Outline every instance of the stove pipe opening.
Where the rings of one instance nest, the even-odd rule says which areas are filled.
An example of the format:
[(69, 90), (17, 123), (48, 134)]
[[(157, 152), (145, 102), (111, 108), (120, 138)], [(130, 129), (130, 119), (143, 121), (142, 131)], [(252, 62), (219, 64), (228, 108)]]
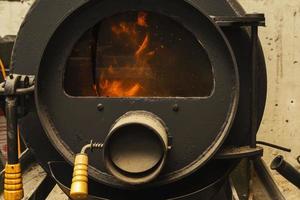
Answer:
[(149, 182), (158, 176), (162, 169), (165, 163), (168, 149), (168, 135), (166, 127), (160, 119), (152, 113), (144, 111), (131, 111), (120, 117), (112, 127), (104, 144), (104, 160), (107, 170), (118, 179), (128, 184), (135, 185), (145, 184), (145, 183)]

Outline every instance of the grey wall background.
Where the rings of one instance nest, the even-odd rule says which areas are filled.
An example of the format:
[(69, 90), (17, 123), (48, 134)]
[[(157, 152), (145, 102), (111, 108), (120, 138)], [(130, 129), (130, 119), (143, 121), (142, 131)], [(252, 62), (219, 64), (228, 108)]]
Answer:
[[(259, 131), (259, 139), (292, 148), (292, 153), (284, 153), (280, 151), (268, 148), (265, 148), (264, 160), (269, 164), (274, 157), (279, 154), (283, 154), (289, 162), (300, 168), (295, 159), (300, 153), (300, 59), (300, 0), (238, 0), (247, 12), (261, 12), (266, 14), (267, 27), (260, 29), (260, 36), (265, 54), (268, 70), (268, 97), (266, 109), (263, 121)], [(12, 34), (16, 34), (25, 15), (34, 0), (26, 0), (22, 2), (11, 2), (0, 0), (0, 36)], [(282, 191), (288, 200), (296, 200), (300, 199), (300, 191), (289, 183), (275, 172), (273, 174)]]
[(12, 34), (16, 34), (18, 31), (21, 23), (24, 18), (24, 17), (34, 0), (27, 0), (20, 2), (11, 2), (3, 0), (0, 0), (0, 36), (2, 36)]

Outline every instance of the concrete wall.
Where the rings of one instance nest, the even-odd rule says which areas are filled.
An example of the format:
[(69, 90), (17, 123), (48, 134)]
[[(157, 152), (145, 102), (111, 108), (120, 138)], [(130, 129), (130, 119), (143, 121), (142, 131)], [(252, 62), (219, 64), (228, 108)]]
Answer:
[[(268, 68), (268, 98), (266, 110), (262, 125), (259, 132), (259, 139), (288, 147), (292, 149), (292, 153), (286, 153), (266, 147), (264, 159), (269, 164), (272, 159), (278, 154), (282, 154), (292, 163), (300, 169), (300, 165), (296, 163), (295, 159), (300, 153), (300, 54), (300, 0), (239, 0), (247, 12), (261, 12), (266, 14), (267, 24), (267, 28), (260, 28), (260, 37), (265, 53), (266, 60)], [(21, 22), (26, 12), (34, 0), (27, 0), (22, 3), (18, 2), (9, 2), (0, 0), (0, 36), (17, 33)], [(293, 200), (300, 199), (300, 191), (277, 174), (273, 173), (277, 181), (288, 200)]]
[(0, 36), (9, 35), (11, 34), (14, 35), (18, 32), (19, 28), (24, 17), (34, 0), (26, 0), (19, 2), (12, 2), (0, 0)]

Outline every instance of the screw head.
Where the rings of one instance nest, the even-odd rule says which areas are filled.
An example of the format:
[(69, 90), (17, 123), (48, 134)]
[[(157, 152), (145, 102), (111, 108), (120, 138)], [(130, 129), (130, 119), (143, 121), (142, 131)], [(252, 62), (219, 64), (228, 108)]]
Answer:
[(99, 103), (97, 106), (98, 111), (102, 111), (104, 108), (103, 104)]
[(178, 112), (179, 110), (179, 105), (178, 104), (174, 104), (173, 106), (173, 110), (174, 112)]

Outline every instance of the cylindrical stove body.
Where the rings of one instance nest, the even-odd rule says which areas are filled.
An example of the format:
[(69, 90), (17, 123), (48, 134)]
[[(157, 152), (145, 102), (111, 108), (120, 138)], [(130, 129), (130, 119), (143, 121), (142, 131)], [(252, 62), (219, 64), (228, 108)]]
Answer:
[[(21, 133), (30, 147), (47, 172), (54, 174), (64, 191), (68, 194), (68, 189), (64, 186), (72, 176), (68, 172), (72, 165), (76, 153), (91, 140), (103, 143), (103, 152), (89, 153), (89, 174), (90, 198), (115, 199), (164, 199), (213, 198), (225, 183), (227, 175), (239, 161), (238, 159), (220, 160), (215, 156), (220, 148), (231, 146), (248, 146), (251, 138), (251, 76), (251, 39), (246, 29), (239, 27), (219, 27), (210, 16), (240, 16), (245, 13), (236, 1), (138, 0), (95, 1), (77, 0), (41, 0), (36, 2), (26, 17), (15, 44), (12, 60), (12, 69), (14, 73), (36, 75), (36, 88), (30, 113), (20, 122)], [(261, 121), (266, 97), (266, 74), (263, 53), (259, 46), (258, 53), (258, 105), (257, 120)], [(65, 161), (65, 164), (55, 164), (56, 161)], [(48, 162), (52, 163), (49, 169)]]

